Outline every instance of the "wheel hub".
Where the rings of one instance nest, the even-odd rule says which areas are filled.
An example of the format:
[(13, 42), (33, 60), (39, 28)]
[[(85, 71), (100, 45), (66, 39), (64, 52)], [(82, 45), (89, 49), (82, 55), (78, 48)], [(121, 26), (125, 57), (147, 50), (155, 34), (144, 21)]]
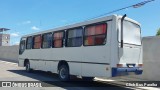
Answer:
[(66, 71), (63, 67), (60, 71), (60, 74), (61, 78), (66, 78)]

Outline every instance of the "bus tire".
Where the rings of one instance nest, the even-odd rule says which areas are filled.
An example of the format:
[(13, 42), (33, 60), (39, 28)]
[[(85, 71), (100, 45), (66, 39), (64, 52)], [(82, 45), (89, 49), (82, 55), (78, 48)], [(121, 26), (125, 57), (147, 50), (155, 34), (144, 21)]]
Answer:
[(94, 79), (94, 77), (83, 77), (81, 78), (85, 81), (93, 81)]
[(69, 68), (65, 65), (61, 65), (59, 68), (58, 73), (58, 75), (61, 81), (68, 81), (70, 78), (69, 72)]
[(30, 61), (26, 62), (25, 68), (27, 72), (31, 72), (32, 70), (30, 67), (30, 62), (28, 62)]

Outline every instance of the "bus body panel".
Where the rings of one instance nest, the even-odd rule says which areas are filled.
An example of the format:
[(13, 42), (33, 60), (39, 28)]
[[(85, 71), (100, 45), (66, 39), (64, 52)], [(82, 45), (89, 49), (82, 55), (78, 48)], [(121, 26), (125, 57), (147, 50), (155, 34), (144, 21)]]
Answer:
[(87, 46), (83, 48), (83, 61), (86, 62), (92, 62), (90, 63), (82, 63), (82, 76), (95, 76), (106, 77), (110, 77), (111, 74), (109, 70), (106, 70), (106, 68), (110, 68), (111, 57), (110, 56), (110, 51), (112, 48), (111, 44), (110, 46), (111, 40), (112, 25), (113, 19), (112, 21), (108, 21), (106, 22), (107, 24), (107, 30), (106, 41), (105, 45), (99, 46)]
[[(82, 50), (83, 46), (79, 47), (66, 47), (62, 52), (60, 51), (58, 55), (56, 53), (57, 56), (60, 55), (57, 59), (60, 58), (62, 60), (64, 60), (68, 62), (69, 66), (70, 74), (75, 75), (81, 75), (81, 68), (82, 56), (83, 58), (82, 54)], [(63, 53), (62, 58), (60, 54), (62, 53), (62, 55)], [(76, 51), (78, 52), (75, 52)]]
[[(124, 48), (120, 48), (119, 38), (118, 21), (121, 17), (114, 15), (94, 20), (87, 21), (80, 23), (63, 27), (54, 29), (55, 30), (50, 30), (24, 36), (25, 37), (52, 32), (60, 30), (65, 30), (81, 26), (84, 26), (97, 23), (107, 23), (106, 45), (92, 46), (85, 46), (83, 45), (79, 47), (68, 47), (56, 48), (38, 49), (28, 49), (24, 50), (23, 54), (19, 55), (19, 66), (24, 66), (24, 60), (27, 59), (30, 61), (30, 66), (31, 68), (45, 71), (50, 71), (54, 73), (57, 73), (59, 60), (60, 61), (62, 60), (67, 61), (67, 62), (69, 66), (69, 71), (71, 75), (85, 76), (88, 77), (111, 77), (120, 75), (118, 73), (124, 72), (128, 70), (127, 72), (136, 72), (136, 70), (142, 69), (136, 66), (133, 68), (128, 67), (127, 64), (134, 64), (139, 65), (137, 64), (142, 64), (142, 46), (128, 45), (124, 44)], [(125, 19), (133, 22), (139, 24), (139, 23), (131, 19), (127, 18)], [(118, 66), (117, 68), (117, 64), (123, 64), (123, 67), (119, 68)]]
[(130, 46), (126, 47), (128, 46), (124, 46), (123, 50), (122, 48), (119, 48), (119, 53), (120, 53), (119, 57), (120, 61), (119, 63), (120, 63), (123, 64), (121, 63), (127, 64), (125, 63), (132, 64), (137, 64), (135, 65), (139, 64), (140, 57), (141, 53), (141, 47), (137, 46), (139, 47)]

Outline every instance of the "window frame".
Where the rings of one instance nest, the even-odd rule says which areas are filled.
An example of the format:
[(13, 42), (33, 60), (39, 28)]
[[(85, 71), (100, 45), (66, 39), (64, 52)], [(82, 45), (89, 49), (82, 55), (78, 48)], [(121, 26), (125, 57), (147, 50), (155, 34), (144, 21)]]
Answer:
[[(26, 49), (25, 47), (26, 51), (28, 49), (32, 49), (33, 43), (33, 36), (28, 36), (26, 39)], [(32, 38), (30, 39), (32, 40), (30, 44), (32, 46), (29, 48), (27, 48), (28, 42), (28, 38)]]
[[(53, 33), (51, 32), (47, 32), (49, 33), (45, 33), (41, 35), (41, 48), (43, 49), (52, 48), (53, 38), (52, 39)], [(44, 44), (43, 39), (44, 41), (43, 36), (47, 34), (51, 34), (51, 40), (50, 47), (43, 47), (43, 42)]]
[[(65, 36), (66, 38), (65, 33), (66, 33), (65, 30), (60, 30), (58, 31), (54, 31), (52, 34), (52, 48), (61, 48), (65, 46), (64, 42), (65, 40)], [(62, 46), (60, 47), (55, 47), (54, 44), (54, 40), (55, 42), (54, 38), (54, 34), (59, 32), (63, 32), (63, 38), (61, 39), (55, 39), (58, 40), (62, 40)]]
[[(107, 34), (108, 30), (108, 26), (107, 22), (99, 22), (101, 23), (97, 23), (86, 25), (85, 26), (83, 32), (83, 46), (87, 47), (88, 46), (101, 46), (106, 45), (107, 41), (107, 37), (108, 35)], [(105, 34), (101, 34), (93, 35), (85, 36), (85, 31), (86, 27), (93, 26), (102, 25), (100, 24), (105, 24), (106, 26), (106, 30)], [(97, 36), (101, 36), (99, 35), (105, 35), (104, 40), (105, 38), (104, 43), (105, 44), (103, 44), (97, 45), (99, 44), (95, 45), (85, 45), (85, 38), (91, 36), (95, 36), (93, 37)]]
[[(81, 27), (78, 27), (67, 29), (66, 34), (65, 42), (66, 40), (65, 45), (65, 47), (81, 47), (83, 44), (83, 35), (84, 37), (83, 33), (84, 35), (84, 30), (83, 26), (79, 26)], [(68, 46), (68, 42), (67, 44), (69, 38), (68, 37), (68, 32), (73, 30), (76, 29), (77, 29), (80, 28), (82, 29), (82, 35), (81, 39), (82, 37), (82, 42), (80, 46)], [(70, 38), (70, 39), (74, 39), (72, 38), (74, 37)], [(80, 37), (75, 37), (78, 38)]]
[[(41, 49), (42, 43), (42, 35), (40, 34), (36, 35), (35, 34), (32, 38), (32, 49)], [(35, 45), (34, 39), (36, 36), (40, 36), (41, 37), (40, 41), (41, 43), (40, 48), (34, 48), (34, 43)], [(36, 43), (37, 43), (37, 42), (36, 41)]]

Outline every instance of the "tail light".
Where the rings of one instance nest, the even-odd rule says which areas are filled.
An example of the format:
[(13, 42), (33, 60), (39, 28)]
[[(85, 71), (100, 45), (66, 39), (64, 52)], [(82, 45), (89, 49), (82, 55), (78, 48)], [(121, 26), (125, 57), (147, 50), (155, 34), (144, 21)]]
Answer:
[(142, 67), (144, 65), (142, 64), (138, 64), (138, 67)]
[(123, 67), (123, 64), (117, 64), (117, 67)]

